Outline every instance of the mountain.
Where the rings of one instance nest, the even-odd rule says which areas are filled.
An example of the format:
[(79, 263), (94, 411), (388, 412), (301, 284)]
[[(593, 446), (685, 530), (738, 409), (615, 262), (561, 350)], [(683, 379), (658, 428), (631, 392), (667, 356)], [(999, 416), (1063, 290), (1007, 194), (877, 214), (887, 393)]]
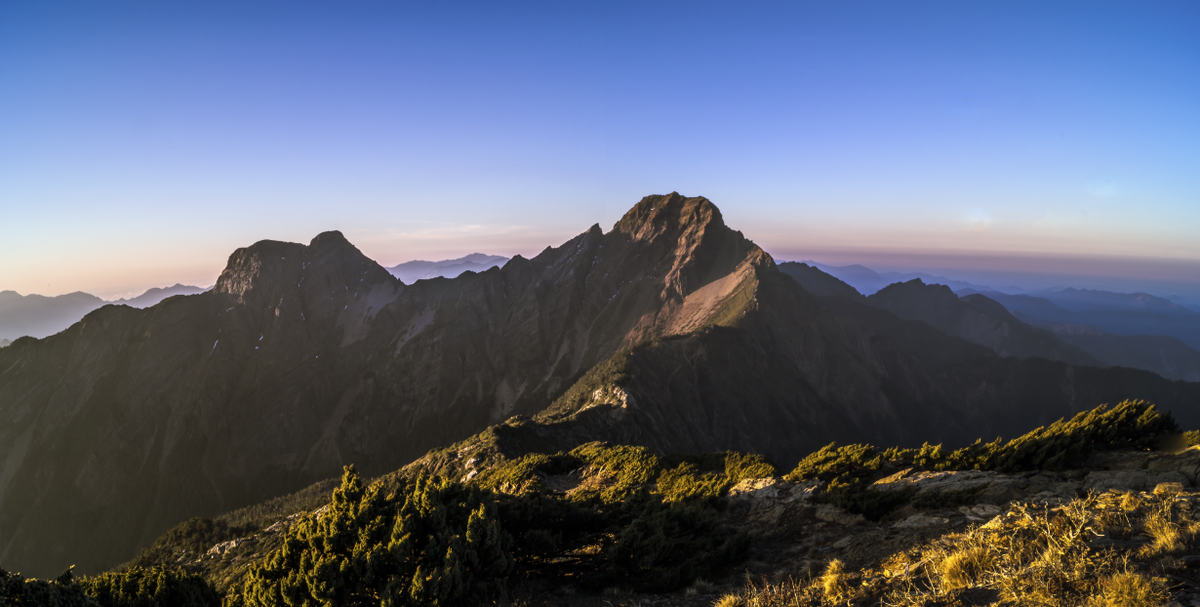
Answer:
[[(1066, 289), (1052, 293), (1042, 292), (1038, 296), (1026, 295), (1012, 295), (991, 291), (981, 293), (999, 302), (1019, 318), (1031, 324), (1087, 325), (1108, 334), (1120, 336), (1167, 336), (1176, 338), (1194, 349), (1200, 349), (1200, 315), (1174, 302), (1144, 294), (1123, 294), (1085, 290)], [(968, 294), (973, 292), (964, 290), (959, 294)]]
[(480, 253), (474, 253), (461, 258), (433, 262), (419, 260), (402, 263), (386, 269), (393, 275), (406, 284), (411, 284), (419, 280), (441, 277), (454, 278), (467, 271), (482, 272), (494, 267), (501, 267), (510, 259), (500, 256), (493, 256)]
[(1129, 369), (1100, 369), (1040, 359), (1003, 358), (986, 348), (846, 296), (815, 297), (752, 242), (728, 226), (711, 201), (672, 194), (641, 199), (607, 234), (597, 226), (530, 259), (515, 257), (499, 268), (403, 284), (334, 231), (320, 234), (307, 245), (266, 241), (235, 251), (211, 292), (172, 298), (146, 309), (106, 305), (56, 336), (20, 339), (0, 352), (0, 560), (8, 567), (50, 577), (74, 562), (82, 572), (96, 572), (128, 559), (164, 531), (193, 516), (213, 516), (330, 478), (351, 462), (367, 476), (385, 473), (489, 428), (507, 427), (494, 440), (566, 447), (596, 440), (647, 446), (661, 453), (742, 450), (792, 462), (832, 440), (907, 445), (928, 441), (960, 444), (979, 436), (1012, 435), (1102, 403), (1139, 398), (1157, 403), (1185, 424), (1200, 424), (1200, 384), (1166, 381), (1151, 373)]
[[(817, 269), (846, 283), (865, 295), (870, 295), (892, 284), (919, 279), (928, 283), (948, 285), (952, 290), (972, 289), (976, 291), (989, 291), (994, 289), (989, 287), (933, 275), (923, 272), (877, 272), (861, 265), (831, 266), (809, 261), (801, 263)], [(1010, 289), (1021, 290), (1015, 286)]]
[(937, 284), (925, 285), (919, 277), (906, 282), (893, 284), (866, 298), (868, 304), (888, 310), (902, 319), (922, 321), (949, 335), (956, 336), (990, 348), (1002, 356), (1011, 356), (1022, 359), (1036, 357), (1082, 365), (1101, 367), (1106, 365), (1077, 347), (1065, 343), (1049, 331), (1032, 327), (1013, 316), (999, 303), (980, 294), (969, 295), (960, 299), (949, 286)]
[(128, 305), (137, 308), (143, 308), (153, 306), (170, 297), (178, 295), (195, 295), (206, 291), (209, 289), (200, 287), (178, 284), (178, 283), (170, 287), (160, 288), (151, 288), (139, 296), (129, 299), (119, 299), (108, 303)]
[(4, 339), (0, 339), (0, 347), (4, 347), (9, 345), (12, 341), (4, 337)]
[(1175, 338), (1166, 336), (1118, 336), (1105, 333), (1086, 325), (1044, 323), (1039, 326), (1053, 333), (1063, 341), (1076, 346), (1107, 364), (1149, 370), (1166, 378), (1200, 383), (1200, 352)]
[(40, 338), (57, 333), (77, 322), (87, 313), (107, 304), (122, 304), (140, 308), (152, 306), (171, 296), (196, 294), (205, 290), (198, 287), (177, 284), (166, 288), (153, 288), (130, 300), (123, 299), (107, 302), (93, 295), (79, 292), (53, 297), (48, 297), (34, 294), (22, 296), (12, 291), (0, 291), (0, 337), (11, 339), (26, 336)]
[(829, 266), (811, 261), (801, 262), (818, 269), (848, 284), (862, 294), (869, 295), (885, 287), (893, 282), (870, 269), (858, 264), (843, 266)]
[(972, 289), (984, 291), (996, 290), (988, 286), (978, 285), (964, 281), (950, 279), (940, 276), (936, 276), (923, 272), (911, 272), (907, 273), (893, 272), (884, 272), (879, 274), (892, 284), (911, 281), (915, 279), (919, 279), (926, 283), (933, 284), (941, 284), (949, 287), (954, 291), (958, 291), (964, 289)]
[(1035, 294), (1046, 298), (1060, 307), (1075, 312), (1083, 312), (1103, 310), (1116, 311), (1128, 310), (1155, 313), (1169, 316), (1177, 315), (1189, 318), (1196, 313), (1182, 305), (1163, 298), (1140, 292), (1136, 293), (1122, 293), (1085, 289), (1066, 288), (1059, 290), (1043, 291)]
[(818, 297), (844, 297), (864, 303), (867, 299), (860, 293), (848, 284), (817, 268), (801, 262), (784, 262), (777, 265), (778, 269), (799, 283), (806, 291)]
[(0, 291), (0, 337), (12, 339), (27, 335), (39, 338), (56, 333), (82, 318), (85, 314), (103, 305), (104, 301), (97, 297), (86, 293), (78, 292), (52, 297), (48, 297), (34, 294), (23, 296), (13, 291)]

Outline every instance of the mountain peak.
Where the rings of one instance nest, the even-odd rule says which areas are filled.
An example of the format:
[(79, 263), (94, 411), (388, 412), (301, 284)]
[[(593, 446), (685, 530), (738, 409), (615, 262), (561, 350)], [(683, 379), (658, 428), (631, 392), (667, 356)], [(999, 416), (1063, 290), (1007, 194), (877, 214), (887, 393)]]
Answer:
[(309, 246), (312, 247), (321, 247), (335, 245), (346, 245), (351, 244), (339, 230), (332, 230), (320, 233), (311, 240)]
[(702, 229), (709, 225), (724, 227), (723, 219), (720, 211), (715, 204), (703, 197), (685, 197), (676, 192), (665, 195), (654, 195), (643, 197), (614, 227), (614, 231), (627, 234), (634, 240), (650, 240), (669, 232), (681, 232), (691, 228)]

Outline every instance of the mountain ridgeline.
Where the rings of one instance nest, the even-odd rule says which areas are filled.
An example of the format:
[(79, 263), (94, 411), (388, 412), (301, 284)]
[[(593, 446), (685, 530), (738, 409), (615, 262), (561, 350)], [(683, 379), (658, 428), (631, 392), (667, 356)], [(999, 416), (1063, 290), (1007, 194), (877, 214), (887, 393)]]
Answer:
[[(980, 436), (1013, 435), (1106, 402), (1141, 399), (1156, 403), (1188, 428), (1200, 424), (1200, 384), (1167, 381), (1147, 371), (1089, 366), (1095, 360), (1073, 349), (1049, 361), (1037, 341), (1048, 331), (1017, 339), (1029, 358), (1003, 357), (981, 345), (862, 299), (826, 280), (824, 292), (786, 274), (758, 247), (726, 224), (711, 201), (674, 194), (644, 198), (606, 233), (597, 226), (530, 259), (517, 256), (498, 268), (405, 285), (335, 232), (320, 233), (309, 245), (264, 241), (234, 252), (213, 290), (142, 309), (107, 305), (56, 336), (18, 340), (0, 351), (0, 562), (30, 574), (51, 577), (73, 563), (89, 574), (130, 559), (163, 531), (194, 516), (210, 517), (333, 477), (349, 462), (367, 475), (383, 474), (482, 431), (501, 448), (556, 451), (598, 440), (646, 446), (660, 453), (740, 450), (791, 463), (832, 440), (911, 446), (930, 439), (956, 445)], [(965, 308), (955, 326), (974, 326)]]

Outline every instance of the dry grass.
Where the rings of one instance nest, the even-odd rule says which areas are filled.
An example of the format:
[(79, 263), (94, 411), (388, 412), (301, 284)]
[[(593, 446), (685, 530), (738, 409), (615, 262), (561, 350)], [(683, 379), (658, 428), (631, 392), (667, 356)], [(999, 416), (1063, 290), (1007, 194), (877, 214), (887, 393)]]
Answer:
[(827, 601), (836, 602), (843, 598), (849, 591), (849, 587), (845, 570), (844, 563), (837, 559), (833, 559), (828, 565), (824, 573), (817, 582), (822, 594)]
[(745, 602), (742, 596), (736, 593), (731, 593), (723, 596), (718, 601), (714, 603), (714, 607), (744, 607)]
[(1104, 581), (1099, 593), (1090, 600), (1090, 605), (1094, 607), (1159, 607), (1165, 603), (1168, 597), (1166, 592), (1162, 589), (1161, 584), (1142, 574), (1130, 572), (1123, 572), (1112, 575)]
[(943, 586), (946, 590), (953, 590), (970, 586), (978, 583), (992, 566), (993, 556), (986, 546), (971, 546), (950, 554), (942, 560), (938, 568)]
[(749, 583), (740, 597), (742, 604), (763, 607), (863, 604), (907, 605), (958, 604), (956, 597), (970, 587), (991, 591), (998, 603), (1074, 607), (1138, 607), (1164, 604), (1168, 595), (1159, 577), (1183, 566), (1177, 556), (1200, 550), (1200, 522), (1192, 513), (1188, 500), (1175, 496), (1116, 491), (1092, 495), (1058, 507), (1023, 503), (1012, 506), (998, 522), (946, 535), (856, 568), (834, 558), (820, 575), (774, 583)]

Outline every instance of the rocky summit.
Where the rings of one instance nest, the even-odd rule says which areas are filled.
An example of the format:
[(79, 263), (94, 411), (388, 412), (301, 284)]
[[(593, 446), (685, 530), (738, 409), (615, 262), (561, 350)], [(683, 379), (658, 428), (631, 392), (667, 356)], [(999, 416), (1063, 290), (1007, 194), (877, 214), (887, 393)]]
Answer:
[(606, 233), (598, 225), (530, 259), (517, 256), (500, 268), (404, 284), (334, 231), (320, 234), (307, 245), (266, 241), (235, 251), (212, 291), (166, 300), (145, 310), (105, 305), (57, 336), (19, 339), (0, 352), (0, 558), (7, 568), (50, 577), (74, 563), (82, 573), (98, 572), (126, 561), (166, 530), (195, 516), (212, 517), (337, 476), (351, 462), (366, 475), (384, 474), (469, 437), (497, 453), (570, 450), (593, 440), (640, 446), (658, 453), (740, 450), (792, 462), (832, 440), (912, 446), (929, 440), (961, 445), (980, 436), (1010, 436), (1103, 403), (1139, 398), (1156, 403), (1187, 427), (1200, 426), (1200, 384), (1167, 381), (1150, 372), (1090, 366), (1077, 352), (1049, 361), (1034, 343), (1024, 359), (999, 355), (988, 341), (1006, 329), (976, 305), (948, 333), (902, 312), (844, 295), (841, 286), (815, 295), (779, 268), (758, 246), (727, 225), (711, 201), (674, 194), (645, 197)]

